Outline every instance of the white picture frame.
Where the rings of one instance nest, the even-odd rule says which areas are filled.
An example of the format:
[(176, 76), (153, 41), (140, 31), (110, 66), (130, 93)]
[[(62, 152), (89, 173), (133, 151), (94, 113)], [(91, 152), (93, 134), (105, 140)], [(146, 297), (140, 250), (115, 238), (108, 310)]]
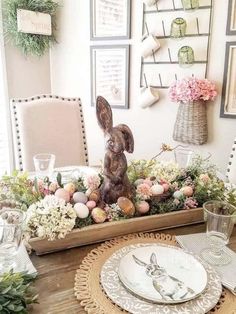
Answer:
[(90, 36), (91, 40), (106, 40), (129, 39), (130, 37), (130, 17), (131, 7), (130, 0), (90, 0)]
[(93, 107), (95, 105), (97, 96), (103, 96), (109, 103), (113, 108), (128, 109), (129, 107), (129, 45), (109, 45), (105, 46), (90, 46), (91, 52), (91, 102)]

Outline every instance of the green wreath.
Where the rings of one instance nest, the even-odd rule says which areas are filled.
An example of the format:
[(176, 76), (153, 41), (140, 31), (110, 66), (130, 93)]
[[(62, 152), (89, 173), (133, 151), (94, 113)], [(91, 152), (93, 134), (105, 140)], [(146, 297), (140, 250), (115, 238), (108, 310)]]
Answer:
[[(50, 0), (5, 0), (4, 11), (4, 28), (7, 38), (11, 39), (16, 46), (20, 48), (25, 55), (30, 55), (41, 56), (50, 48), (52, 44), (56, 42), (55, 38), (54, 33), (56, 27), (55, 20), (55, 14), (59, 4)], [(52, 19), (52, 35), (49, 36), (47, 35), (29, 34), (17, 31), (17, 9), (23, 9), (38, 12), (50, 14)]]

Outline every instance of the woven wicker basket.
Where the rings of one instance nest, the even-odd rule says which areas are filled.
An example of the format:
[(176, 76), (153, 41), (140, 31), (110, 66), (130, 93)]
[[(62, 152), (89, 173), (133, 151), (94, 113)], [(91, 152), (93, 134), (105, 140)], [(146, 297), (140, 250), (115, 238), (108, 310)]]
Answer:
[(200, 101), (195, 101), (197, 102), (181, 103), (180, 102), (179, 106), (173, 133), (173, 139), (180, 142), (191, 144), (195, 144), (200, 145), (206, 143), (208, 134), (207, 129), (207, 118), (206, 107), (205, 103)]

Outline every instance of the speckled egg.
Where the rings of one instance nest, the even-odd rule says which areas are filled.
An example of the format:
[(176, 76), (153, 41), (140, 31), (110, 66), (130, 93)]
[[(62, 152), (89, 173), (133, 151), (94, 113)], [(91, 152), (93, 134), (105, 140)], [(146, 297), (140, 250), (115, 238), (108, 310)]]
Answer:
[(119, 197), (117, 201), (117, 203), (121, 210), (124, 215), (129, 216), (133, 216), (135, 212), (135, 207), (134, 205), (128, 198), (124, 197)]
[(155, 196), (162, 195), (164, 192), (164, 187), (162, 185), (158, 184), (154, 184), (151, 188), (151, 193)]
[(182, 188), (181, 189), (182, 192), (185, 196), (190, 197), (193, 195), (193, 188), (190, 186), (186, 186)]
[(85, 204), (81, 203), (77, 203), (74, 205), (74, 209), (77, 215), (77, 217), (81, 218), (82, 219), (87, 218), (89, 214), (89, 210), (87, 206)]
[(92, 201), (88, 201), (86, 204), (86, 205), (89, 209), (90, 210), (91, 210), (96, 207), (96, 202), (91, 200)]
[(143, 183), (144, 179), (137, 179), (134, 183), (136, 187), (141, 184)]
[(75, 188), (76, 190), (74, 183), (67, 183), (64, 187), (65, 190), (69, 192), (70, 196), (72, 196), (75, 192)]
[(150, 208), (149, 204), (147, 204), (149, 203), (145, 201), (141, 201), (137, 203), (136, 204), (136, 208), (137, 212), (141, 213), (139, 214), (144, 214), (148, 212)]
[(95, 207), (92, 211), (91, 216), (92, 214), (92, 217), (96, 224), (97, 223), (101, 223), (105, 222), (105, 221), (107, 217), (107, 216), (106, 212), (102, 209), (98, 207)]
[(173, 195), (174, 198), (179, 199), (182, 197), (183, 197), (183, 192), (178, 190), (179, 191), (175, 191)]
[(73, 195), (73, 199), (75, 203), (81, 203), (86, 204), (88, 200), (88, 197), (82, 192), (75, 192)]
[(99, 201), (100, 197), (100, 191), (98, 190), (94, 190), (89, 196), (89, 200), (92, 200), (96, 202), (97, 203)]
[(64, 200), (66, 201), (64, 202), (69, 202), (70, 200), (70, 195), (68, 191), (67, 192), (64, 188), (60, 188), (56, 190), (55, 195), (55, 196)]

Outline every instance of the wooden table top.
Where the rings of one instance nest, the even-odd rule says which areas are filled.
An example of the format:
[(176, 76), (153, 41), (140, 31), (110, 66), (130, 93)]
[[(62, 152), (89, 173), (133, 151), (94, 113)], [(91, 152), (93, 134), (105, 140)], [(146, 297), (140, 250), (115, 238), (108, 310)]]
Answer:
[[(74, 296), (74, 292), (73, 290), (75, 273), (84, 257), (88, 254), (90, 250), (95, 248), (100, 244), (96, 244), (77, 248), (71, 249), (56, 253), (52, 253), (47, 255), (41, 256), (32, 255), (31, 259), (39, 274), (38, 278), (35, 285), (39, 295), (39, 304), (34, 305), (30, 313), (35, 314), (84, 314), (86, 313), (80, 305)], [(174, 228), (160, 231), (161, 232), (167, 234), (178, 235), (202, 232), (205, 232), (205, 224), (197, 224), (197, 225)], [(231, 237), (229, 247), (236, 252), (236, 228), (234, 229), (233, 235)], [(236, 296), (235, 298), (235, 314), (236, 312)]]

